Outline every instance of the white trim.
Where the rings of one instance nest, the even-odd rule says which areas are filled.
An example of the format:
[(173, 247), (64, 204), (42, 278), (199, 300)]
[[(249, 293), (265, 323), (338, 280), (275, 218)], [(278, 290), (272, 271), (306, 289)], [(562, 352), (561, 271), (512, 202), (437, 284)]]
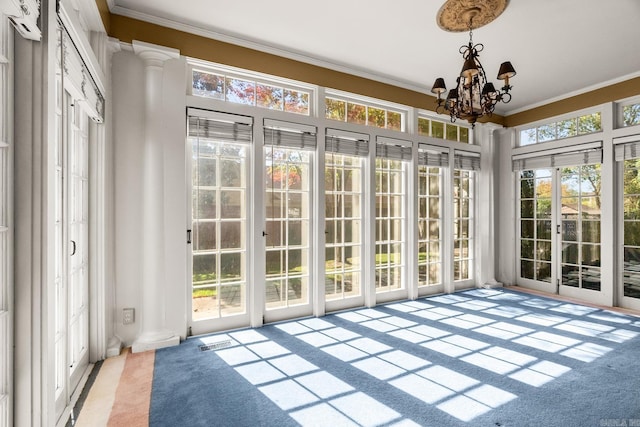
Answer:
[[(263, 123), (265, 128), (275, 129), (280, 130), (287, 130), (297, 132), (308, 133), (316, 135), (317, 131), (317, 126), (303, 124), (292, 122), (287, 122), (266, 118), (265, 118)], [(267, 143), (265, 140), (265, 146)]]
[(614, 146), (617, 145), (621, 144), (632, 143), (640, 141), (640, 134), (636, 135), (629, 135), (629, 136), (613, 138), (613, 142)]
[(396, 146), (407, 147), (411, 147), (413, 146), (413, 142), (409, 140), (400, 139), (387, 137), (378, 135), (377, 137), (376, 135), (376, 143), (379, 144), (383, 144)]
[(240, 123), (249, 125), (253, 125), (253, 117), (215, 111), (201, 109), (197, 108), (189, 107), (187, 109), (187, 116), (192, 117), (203, 118), (218, 121), (230, 123)]
[(584, 135), (558, 140), (518, 147), (512, 149), (512, 155), (517, 156), (523, 155), (530, 153), (534, 156), (542, 155), (534, 153), (551, 154), (556, 152), (575, 151), (577, 147), (582, 147), (594, 143), (599, 144), (598, 147), (601, 147), (604, 138), (602, 132)]
[(551, 155), (568, 153), (587, 150), (603, 148), (602, 140), (595, 142), (582, 144), (568, 145), (567, 146), (531, 152), (516, 154), (512, 155), (512, 160), (517, 160), (540, 157), (545, 156)]
[(354, 140), (355, 141), (366, 141), (368, 142), (370, 138), (369, 134), (360, 133), (348, 131), (332, 128), (326, 128), (326, 132), (325, 136), (332, 137)]

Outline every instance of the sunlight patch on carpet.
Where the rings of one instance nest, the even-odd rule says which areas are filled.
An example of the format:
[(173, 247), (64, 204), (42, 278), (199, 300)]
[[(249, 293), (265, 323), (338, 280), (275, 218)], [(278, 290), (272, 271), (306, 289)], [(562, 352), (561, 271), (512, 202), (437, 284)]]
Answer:
[(368, 354), (353, 347), (347, 344), (338, 344), (322, 348), (323, 351), (340, 360), (344, 362), (349, 362), (369, 356)]
[(308, 427), (345, 426), (343, 427), (359, 426), (357, 424), (335, 409), (325, 402), (320, 404), (316, 405), (293, 412), (289, 415), (301, 425)]
[(259, 357), (254, 353), (243, 347), (238, 347), (217, 351), (216, 354), (231, 366), (234, 366), (245, 363), (259, 360)]
[(284, 373), (289, 376), (293, 376), (309, 372), (320, 369), (317, 366), (307, 361), (301, 357), (295, 354), (277, 358), (268, 361), (270, 363)]
[(415, 374), (411, 374), (395, 379), (388, 383), (413, 397), (420, 400), (425, 403), (429, 404), (433, 404), (441, 400), (446, 397), (453, 395), (455, 392), (448, 388), (435, 383)]
[(391, 352), (385, 353), (380, 355), (379, 358), (383, 359), (403, 369), (408, 370), (413, 370), (421, 368), (431, 364), (431, 362), (418, 357), (401, 350), (396, 350)]
[(367, 374), (384, 381), (405, 373), (406, 371), (390, 363), (375, 357), (371, 357), (360, 361), (352, 363), (351, 365)]
[(466, 396), (457, 396), (436, 406), (437, 408), (465, 422), (469, 422), (478, 416), (488, 412), (492, 408)]
[(283, 373), (273, 367), (268, 362), (260, 361), (262, 362), (251, 363), (235, 368), (236, 372), (243, 376), (248, 382), (254, 385), (262, 384), (274, 381), (286, 377)]
[(228, 334), (240, 343), (245, 344), (253, 343), (267, 340), (267, 337), (256, 331), (252, 329), (235, 332)]
[(353, 394), (332, 400), (330, 404), (335, 407), (355, 421), (360, 425), (365, 427), (372, 426), (376, 426), (384, 424), (400, 418), (401, 414), (363, 393), (358, 392)]
[(321, 398), (326, 399), (334, 397), (348, 392), (355, 391), (355, 388), (325, 371), (321, 371), (296, 378), (296, 381)]
[(436, 365), (420, 371), (417, 374), (431, 381), (446, 387), (454, 391), (459, 392), (476, 385), (480, 383), (478, 380), (444, 367)]

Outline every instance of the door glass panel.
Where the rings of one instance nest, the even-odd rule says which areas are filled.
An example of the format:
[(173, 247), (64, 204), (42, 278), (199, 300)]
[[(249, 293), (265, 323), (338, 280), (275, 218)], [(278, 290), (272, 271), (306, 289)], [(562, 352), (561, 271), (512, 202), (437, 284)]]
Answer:
[(376, 158), (376, 244), (375, 249), (376, 293), (404, 288), (403, 274), (405, 257), (404, 250), (405, 245), (404, 238), (405, 193), (406, 167), (403, 161), (380, 158)]
[(325, 297), (327, 301), (361, 295), (361, 279), (362, 275), (360, 257), (362, 241), (361, 237), (362, 221), (361, 211), (362, 197), (362, 158), (333, 153), (330, 153), (325, 155), (325, 237)]
[(623, 231), (624, 235), (623, 242), (623, 288), (624, 296), (634, 298), (640, 298), (640, 173), (640, 159), (624, 160), (623, 181), (623, 209), (624, 213), (623, 226)]
[(220, 318), (246, 313), (246, 199), (247, 149), (244, 145), (199, 138), (189, 138), (192, 150), (192, 227), (192, 318), (195, 321)]
[[(440, 234), (441, 226), (440, 197), (442, 181), (442, 168), (420, 165), (418, 172), (418, 202), (419, 206), (418, 225), (418, 243), (419, 247), (418, 260), (418, 286), (433, 286), (441, 283), (441, 264), (440, 243), (442, 239)], [(459, 208), (464, 215), (468, 216), (469, 204), (460, 204)]]
[(69, 355), (69, 364), (71, 379), (71, 392), (77, 386), (87, 361), (85, 356), (88, 350), (88, 249), (86, 245), (88, 241), (88, 195), (86, 191), (88, 187), (88, 116), (81, 109), (76, 107), (71, 114), (73, 118), (69, 143), (69, 155), (70, 163), (68, 167), (69, 185), (72, 189), (69, 193), (69, 214), (68, 221), (70, 245), (70, 258), (68, 266), (68, 289)]
[(600, 291), (600, 164), (596, 165), (585, 165), (565, 168), (561, 169), (560, 179), (562, 232), (561, 237), (562, 256), (561, 271), (561, 284), (569, 286)]
[(454, 170), (454, 280), (458, 281), (472, 279), (474, 253), (473, 248), (473, 230), (474, 224), (473, 217), (471, 213), (474, 199), (473, 193), (475, 176), (475, 172), (463, 170)]
[(550, 170), (544, 169), (537, 170), (525, 170), (520, 172), (520, 213), (521, 217), (520, 226), (520, 277), (538, 281), (551, 282), (551, 277), (552, 225), (551, 221), (552, 203), (552, 175)]
[(309, 250), (311, 242), (310, 233), (311, 176), (310, 169), (311, 155), (304, 151), (275, 147), (265, 147), (266, 161), (266, 174), (265, 178), (266, 190), (266, 286), (265, 293), (266, 309), (272, 309), (309, 303)]

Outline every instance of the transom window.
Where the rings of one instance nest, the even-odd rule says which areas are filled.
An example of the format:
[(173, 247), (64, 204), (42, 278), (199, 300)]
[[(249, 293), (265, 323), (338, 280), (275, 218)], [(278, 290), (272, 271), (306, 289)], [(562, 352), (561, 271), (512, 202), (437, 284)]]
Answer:
[(206, 97), (234, 103), (254, 106), (271, 110), (276, 110), (305, 115), (310, 115), (310, 92), (301, 88), (283, 85), (276, 82), (272, 82), (224, 73), (210, 71), (194, 68), (192, 72), (192, 95)]
[(601, 113), (597, 112), (550, 123), (542, 124), (536, 127), (527, 128), (520, 131), (520, 136), (519, 145), (523, 146), (562, 139), (580, 135), (590, 134), (601, 131)]
[(418, 134), (435, 138), (466, 143), (469, 143), (469, 128), (451, 123), (447, 123), (423, 117), (418, 117)]
[(405, 113), (380, 106), (373, 105), (358, 101), (349, 100), (331, 96), (325, 97), (325, 118), (333, 120), (376, 127), (400, 131), (404, 131), (404, 121)]
[(622, 106), (622, 126), (632, 126), (640, 124), (640, 102), (629, 105)]

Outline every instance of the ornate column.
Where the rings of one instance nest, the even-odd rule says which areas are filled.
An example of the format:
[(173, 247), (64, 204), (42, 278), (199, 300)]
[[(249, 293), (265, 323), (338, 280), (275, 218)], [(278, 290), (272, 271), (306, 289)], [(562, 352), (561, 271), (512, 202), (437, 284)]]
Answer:
[(180, 344), (179, 335), (165, 328), (165, 306), (164, 241), (165, 230), (164, 205), (164, 147), (162, 135), (163, 117), (162, 97), (163, 89), (163, 69), (165, 60), (179, 58), (179, 51), (138, 41), (133, 41), (133, 51), (143, 59), (145, 67), (145, 131), (143, 169), (143, 218), (142, 235), (143, 265), (141, 317), (141, 333), (132, 346), (133, 353)]

